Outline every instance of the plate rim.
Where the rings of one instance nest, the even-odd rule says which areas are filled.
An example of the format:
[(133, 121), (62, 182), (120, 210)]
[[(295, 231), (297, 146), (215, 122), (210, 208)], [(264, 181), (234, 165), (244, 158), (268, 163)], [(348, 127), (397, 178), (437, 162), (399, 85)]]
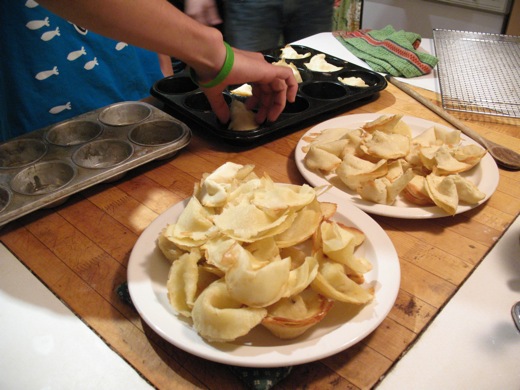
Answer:
[[(366, 213), (388, 217), (407, 219), (427, 219), (452, 217), (437, 206), (398, 207), (391, 205), (383, 205), (363, 200), (359, 196), (348, 193), (332, 185), (331, 191), (351, 202)], [(360, 114), (349, 114), (327, 120), (315, 125), (305, 132), (298, 141), (294, 154), (297, 169), (307, 182), (313, 186), (330, 185), (329, 181), (317, 173), (307, 169), (303, 162), (304, 154), (302, 147), (310, 143), (304, 140), (310, 134), (331, 127), (345, 126), (345, 121), (350, 121), (349, 125), (370, 121), (379, 117), (385, 113), (364, 113)], [(485, 203), (497, 189), (499, 181), (499, 172), (497, 164), (491, 155), (487, 151), (480, 163), (482, 172), (482, 177), (478, 186), (480, 190), (486, 194), (484, 199), (474, 205), (463, 204), (457, 207), (456, 215), (469, 211)], [(408, 115), (403, 115), (404, 122), (414, 122), (430, 127), (434, 125), (443, 128), (452, 130), (455, 128), (425, 119)], [(461, 138), (464, 144), (468, 143), (482, 146), (462, 133)]]
[[(395, 247), (390, 238), (378, 223), (367, 214), (348, 202), (341, 202), (333, 192), (320, 195), (319, 200), (338, 203), (338, 213), (354, 225), (372, 229), (367, 237), (377, 255), (376, 263), (378, 272), (385, 270), (388, 274), (378, 278), (377, 283), (383, 282), (374, 302), (368, 305), (373, 311), (367, 327), (354, 338), (350, 336), (341, 338), (340, 332), (345, 330), (348, 322), (341, 324), (325, 335), (296, 342), (291, 342), (287, 345), (270, 347), (241, 345), (231, 351), (228, 344), (205, 342), (191, 327), (189, 336), (196, 336), (198, 343), (194, 344), (188, 339), (172, 334), (162, 326), (163, 315), (178, 322), (179, 330), (182, 325), (171, 308), (166, 308), (156, 299), (151, 280), (143, 279), (143, 266), (153, 252), (157, 253), (155, 241), (159, 232), (169, 223), (173, 223), (172, 216), (186, 205), (189, 198), (177, 203), (158, 216), (142, 233), (136, 242), (130, 255), (127, 271), (128, 287), (131, 299), (142, 320), (163, 339), (186, 352), (214, 362), (238, 366), (264, 368), (298, 365), (322, 359), (342, 351), (359, 342), (375, 330), (387, 316), (394, 305), (400, 288), (401, 273), (399, 260)], [(237, 349), (245, 354), (236, 354)], [(154, 245), (149, 245), (151, 239)], [(161, 316), (161, 321), (156, 320)], [(160, 260), (167, 262), (165, 258)], [(144, 257), (142, 252), (144, 247)]]

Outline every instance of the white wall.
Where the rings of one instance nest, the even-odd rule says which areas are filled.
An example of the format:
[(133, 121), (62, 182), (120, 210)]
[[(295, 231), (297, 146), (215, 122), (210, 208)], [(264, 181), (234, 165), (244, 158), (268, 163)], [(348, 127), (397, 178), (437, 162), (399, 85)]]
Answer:
[(380, 29), (389, 24), (398, 30), (404, 30), (418, 33), (425, 38), (432, 38), (432, 32), (434, 28), (493, 33), (501, 33), (504, 16), (497, 14), (446, 4), (422, 0), (364, 0), (362, 28)]

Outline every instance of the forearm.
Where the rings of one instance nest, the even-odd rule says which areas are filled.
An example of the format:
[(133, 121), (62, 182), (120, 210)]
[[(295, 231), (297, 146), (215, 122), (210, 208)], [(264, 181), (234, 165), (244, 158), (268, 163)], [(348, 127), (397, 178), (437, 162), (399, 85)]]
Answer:
[(38, 2), (53, 12), (74, 23), (103, 35), (154, 51), (175, 57), (194, 67), (201, 79), (211, 79), (220, 69), (225, 59), (225, 50), (221, 33), (216, 29), (200, 24), (184, 14), (165, 0), (42, 0)]
[[(189, 65), (196, 71), (197, 79), (203, 84), (214, 79), (221, 69), (226, 59), (226, 50), (221, 33), (216, 29), (199, 23), (183, 13), (165, 0), (39, 0), (40, 4), (64, 18), (78, 25), (106, 36), (180, 59)], [(294, 101), (298, 87), (291, 70), (286, 67), (275, 66), (268, 63), (260, 53), (250, 53), (235, 50), (233, 63), (223, 82), (213, 87), (204, 89), (213, 110), (222, 123), (229, 121), (229, 107), (223, 96), (222, 92), (226, 85), (249, 83), (253, 83), (253, 95), (248, 101), (251, 109), (254, 105), (258, 107), (256, 118), (259, 123), (276, 120), (285, 106), (287, 100)]]

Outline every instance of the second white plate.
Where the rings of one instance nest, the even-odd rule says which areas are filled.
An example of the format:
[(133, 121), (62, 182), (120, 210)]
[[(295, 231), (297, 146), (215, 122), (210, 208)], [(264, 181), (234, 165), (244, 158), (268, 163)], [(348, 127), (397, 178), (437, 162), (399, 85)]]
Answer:
[(400, 286), (400, 267), (398, 257), (392, 242), (382, 228), (368, 215), (351, 204), (339, 201), (334, 194), (327, 193), (320, 196), (320, 200), (337, 203), (338, 207), (334, 219), (343, 224), (356, 227), (366, 234), (365, 242), (357, 249), (356, 254), (372, 261), (373, 269), (365, 275), (365, 280), (375, 288), (375, 299), (369, 304), (355, 310), (350, 306), (336, 302), (333, 308), (321, 322), (301, 336), (292, 340), (282, 340), (277, 338), (261, 326), (254, 329), (247, 335), (230, 343), (211, 343), (204, 340), (193, 328), (190, 321), (176, 314), (168, 301), (166, 285), (170, 265), (157, 247), (156, 240), (162, 229), (171, 223), (175, 222), (187, 203), (187, 199), (169, 209), (152, 222), (139, 238), (131, 253), (128, 266), (128, 286), (132, 301), (140, 315), (151, 328), (167, 341), (185, 351), (203, 358), (222, 363), (250, 367), (276, 367), (300, 364), (321, 359), (341, 351), (360, 341), (374, 330), (381, 323), (393, 306)]
[[(295, 156), (297, 167), (304, 178), (313, 186), (335, 185), (330, 191), (334, 192), (341, 199), (350, 201), (362, 210), (372, 214), (398, 218), (415, 219), (435, 218), (449, 216), (443, 210), (436, 206), (417, 206), (399, 197), (393, 205), (378, 204), (364, 200), (356, 193), (348, 188), (338, 179), (334, 181), (335, 175), (327, 177), (306, 168), (304, 161), (305, 153), (302, 148), (310, 143), (304, 140), (312, 134), (318, 133), (328, 128), (337, 128), (341, 127), (355, 129), (367, 122), (377, 119), (382, 114), (356, 114), (338, 117), (323, 122), (313, 127), (301, 138), (296, 147)], [(456, 215), (470, 210), (485, 202), (495, 191), (498, 185), (499, 177), (498, 167), (492, 157), (487, 152), (479, 164), (470, 171), (460, 174), (473, 182), (487, 196), (476, 205), (459, 204)], [(405, 115), (403, 119), (411, 128), (413, 137), (434, 126), (450, 129), (449, 127), (430, 121)], [(478, 144), (462, 134), (462, 144)]]

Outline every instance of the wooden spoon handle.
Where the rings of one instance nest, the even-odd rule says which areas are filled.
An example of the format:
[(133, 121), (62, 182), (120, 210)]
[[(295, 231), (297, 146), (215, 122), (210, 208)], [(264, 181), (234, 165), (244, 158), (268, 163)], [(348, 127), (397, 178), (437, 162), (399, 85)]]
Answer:
[(418, 101), (460, 130), (468, 136), (478, 142), (483, 146), (487, 148), (489, 146), (485, 139), (479, 134), (475, 131), (467, 126), (459, 120), (450, 114), (440, 107), (436, 105), (412, 89), (406, 84), (387, 74), (386, 79), (391, 83)]

